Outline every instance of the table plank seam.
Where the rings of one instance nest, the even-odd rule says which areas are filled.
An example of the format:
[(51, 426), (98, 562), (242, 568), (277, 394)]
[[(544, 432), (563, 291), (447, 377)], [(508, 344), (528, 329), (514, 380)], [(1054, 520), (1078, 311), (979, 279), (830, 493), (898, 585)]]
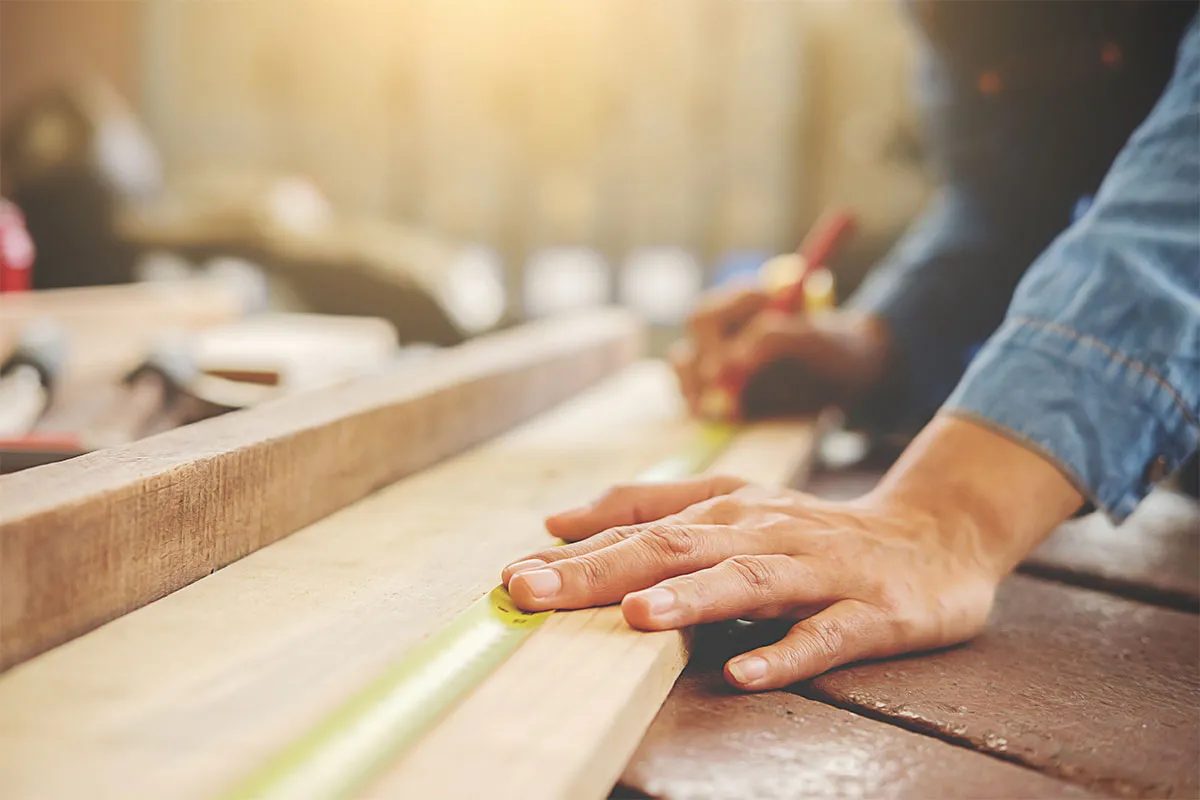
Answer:
[(1200, 615), (1200, 598), (1185, 592), (1144, 584), (1067, 567), (1060, 567), (1039, 563), (1023, 563), (1018, 568), (1018, 572), (1039, 580), (1090, 590), (1148, 605)]
[(1113, 793), (1112, 787), (1106, 786), (1107, 781), (1094, 781), (1078, 780), (1079, 776), (1067, 775), (1055, 770), (1044, 770), (1013, 753), (977, 748), (969, 737), (957, 735), (940, 727), (934, 722), (914, 718), (900, 717), (842, 700), (806, 682), (783, 690), (811, 700), (854, 714), (863, 718), (890, 725), (915, 734), (929, 737), (959, 748), (1017, 766), (1023, 769), (1045, 775), (1090, 790)]

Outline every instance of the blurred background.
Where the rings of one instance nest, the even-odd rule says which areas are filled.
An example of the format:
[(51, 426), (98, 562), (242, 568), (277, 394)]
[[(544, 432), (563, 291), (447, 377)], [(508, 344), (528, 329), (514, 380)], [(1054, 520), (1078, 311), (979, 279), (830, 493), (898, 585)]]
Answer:
[(0, 410), (0, 473), (132, 440), (207, 416), (376, 371), (523, 321), (614, 303), (629, 306), (649, 322), (651, 353), (662, 354), (704, 289), (759, 273), (764, 260), (794, 250), (817, 216), (830, 207), (851, 210), (859, 232), (830, 265), (845, 297), (921, 208), (930, 189), (908, 94), (914, 44), (894, 2), (719, 0), (230, 0), (0, 0)]
[[(229, 257), (266, 268), (276, 307), (387, 316), (400, 326), (402, 340), (452, 341), (435, 310), (463, 337), (528, 318), (614, 301), (634, 306), (660, 330), (655, 345), (666, 342), (701, 288), (794, 248), (821, 209), (837, 204), (858, 213), (861, 233), (834, 266), (844, 296), (920, 207), (928, 191), (908, 101), (910, 35), (894, 3), (724, 0), (594, 0), (559, 4), (524, 0), (252, 0), (184, 3), (167, 0), (3, 0), (0, 4), (0, 177), (5, 195), (23, 210), (40, 255), (33, 283), (42, 287), (120, 282)], [(433, 311), (390, 286), (393, 271), (433, 298)], [(298, 263), (303, 250), (319, 251), (322, 264)]]

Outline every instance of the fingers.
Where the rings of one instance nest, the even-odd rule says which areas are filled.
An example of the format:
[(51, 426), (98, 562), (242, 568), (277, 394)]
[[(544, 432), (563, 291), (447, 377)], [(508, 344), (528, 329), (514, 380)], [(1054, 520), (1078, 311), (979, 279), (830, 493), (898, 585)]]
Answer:
[(770, 294), (759, 288), (748, 287), (731, 291), (710, 293), (702, 298), (700, 304), (688, 320), (688, 329), (701, 351), (711, 343), (725, 339), (757, 314), (768, 302)]
[(685, 338), (677, 341), (669, 348), (668, 359), (676, 375), (681, 394), (686, 402), (689, 413), (693, 416), (698, 416), (700, 409), (700, 400), (703, 388), (699, 373), (697, 353), (693, 343)]
[(708, 476), (691, 480), (653, 484), (633, 484), (614, 487), (592, 504), (551, 516), (545, 522), (548, 532), (567, 541), (577, 541), (611, 528), (649, 523), (678, 512), (692, 505), (717, 496), (732, 493), (746, 484), (740, 479), (724, 476)]
[(627, 595), (621, 604), (624, 615), (631, 626), (643, 630), (663, 630), (739, 618), (771, 618), (788, 615), (798, 608), (826, 603), (835, 596), (835, 581), (827, 574), (820, 574), (807, 560), (785, 555), (734, 556), (708, 569), (669, 579), (651, 588)]
[(804, 318), (775, 313), (759, 315), (741, 330), (729, 345), (726, 359), (728, 368), (744, 374), (752, 374), (767, 365), (785, 358), (805, 359), (817, 342), (812, 327)]
[(728, 526), (663, 524), (649, 525), (610, 546), (572, 557), (550, 561), (545, 567), (513, 569), (506, 587), (517, 605), (526, 610), (566, 609), (603, 605), (620, 601), (626, 594), (652, 586), (666, 579), (708, 568), (738, 554), (763, 554), (776, 545), (770, 537)]
[(727, 681), (741, 689), (755, 691), (780, 688), (815, 676), (848, 662), (893, 652), (891, 629), (878, 611), (873, 607), (858, 600), (843, 600), (794, 625), (787, 635), (777, 643), (748, 652), (727, 662), (724, 673)]

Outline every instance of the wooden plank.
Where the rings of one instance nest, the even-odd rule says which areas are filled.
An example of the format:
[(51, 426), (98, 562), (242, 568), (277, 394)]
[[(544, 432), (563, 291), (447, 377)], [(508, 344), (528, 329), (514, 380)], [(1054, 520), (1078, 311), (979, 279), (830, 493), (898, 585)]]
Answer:
[(1081, 788), (945, 742), (782, 691), (750, 694), (734, 692), (722, 678), (719, 663), (701, 671), (690, 666), (676, 685), (622, 775), (621, 786), (661, 800), (793, 800), (797, 798), (872, 798), (878, 800), (911, 800), (915, 798), (1064, 798), (1093, 796)]
[(411, 647), (495, 585), (501, 565), (544, 543), (543, 515), (582, 502), (679, 450), (695, 430), (682, 417), (672, 377), (662, 364), (640, 364), (528, 424), (467, 453), (409, 477), (187, 587), (0, 675), (0, 797), (22, 798), (210, 797), (232, 784), (333, 709)]
[(8, 667), (165, 595), (392, 482), (496, 434), (588, 386), (634, 357), (640, 345), (640, 327), (624, 312), (606, 311), (567, 320), (533, 325), (471, 342), (413, 368), (283, 399), (69, 461), (0, 477), (0, 667)]
[[(369, 793), (381, 797), (466, 797), (513, 798), (605, 798), (687, 660), (685, 635), (677, 631), (646, 633), (631, 630), (616, 607), (554, 613), (506, 663), (405, 756)], [(815, 427), (809, 422), (759, 424), (740, 435), (709, 471), (732, 474), (762, 483), (785, 485), (808, 466), (815, 443)]]
[(990, 626), (979, 638), (961, 647), (923, 656), (865, 664), (829, 673), (812, 681), (813, 696), (1026, 765), (1105, 793), (1125, 796), (1200, 797), (1196, 755), (1200, 750), (1200, 630), (1196, 616), (1077, 588), (1015, 575), (1002, 585)]
[(235, 288), (214, 280), (185, 281), (60, 289), (0, 295), (0, 359), (17, 338), (24, 325), (38, 319), (50, 319), (62, 327), (66, 335), (65, 380), (86, 381), (101, 377), (111, 377), (137, 365), (159, 336), (172, 331), (192, 331), (238, 319), (246, 313), (247, 300)]

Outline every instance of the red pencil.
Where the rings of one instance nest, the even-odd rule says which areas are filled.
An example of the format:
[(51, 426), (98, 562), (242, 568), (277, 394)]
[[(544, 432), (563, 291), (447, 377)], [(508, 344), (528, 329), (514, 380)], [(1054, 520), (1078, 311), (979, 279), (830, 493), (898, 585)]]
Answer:
[[(798, 278), (775, 293), (761, 313), (774, 313), (793, 314), (803, 308), (805, 299), (805, 283), (812, 274), (824, 265), (837, 249), (854, 231), (856, 222), (852, 214), (842, 210), (823, 213), (797, 250), (803, 262), (801, 274)], [(715, 418), (726, 418), (731, 415), (750, 375), (727, 368), (718, 379), (717, 385), (702, 400), (702, 412), (707, 416)]]

